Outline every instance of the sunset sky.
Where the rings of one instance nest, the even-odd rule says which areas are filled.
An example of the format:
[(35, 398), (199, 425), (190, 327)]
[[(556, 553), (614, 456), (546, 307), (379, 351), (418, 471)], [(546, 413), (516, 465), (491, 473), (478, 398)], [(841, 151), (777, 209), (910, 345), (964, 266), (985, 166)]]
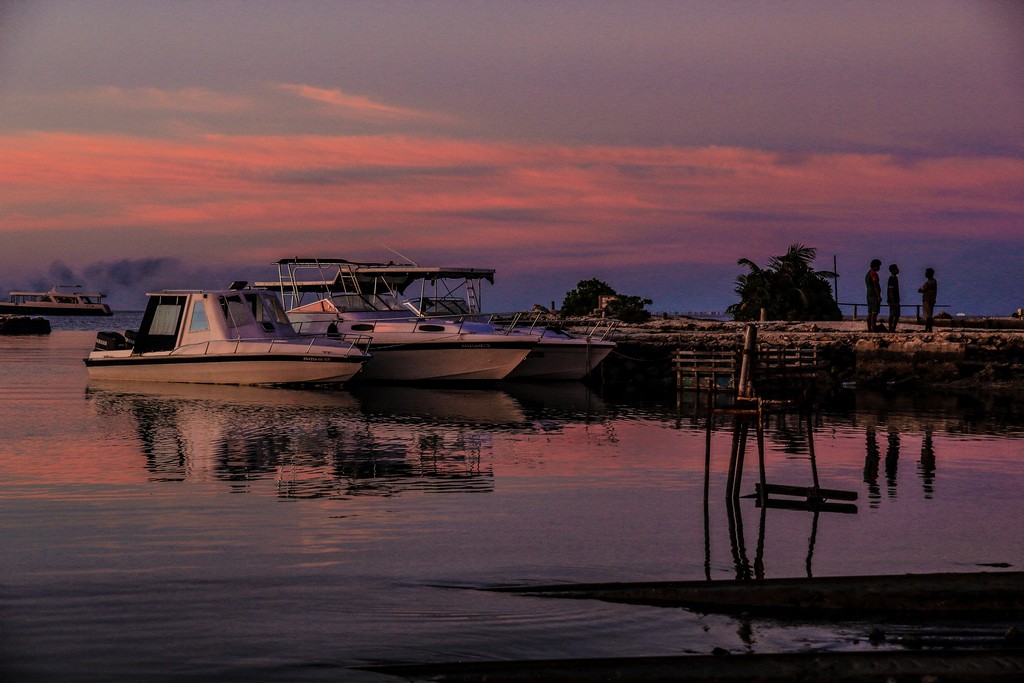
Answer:
[(821, 271), (838, 264), (840, 301), (863, 301), (863, 274), (873, 257), (901, 265), (904, 301), (916, 301), (925, 266), (937, 269), (940, 302), (952, 312), (1007, 314), (1024, 305), (1024, 2), (983, 0), (857, 1), (471, 2), (214, 1), (168, 2), (34, 0), (0, 3), (0, 296), (12, 289), (74, 283), (107, 290), (115, 307), (138, 307), (152, 289), (220, 286), (236, 279), (265, 279), (276, 259), (299, 256), (386, 262), (404, 257), (423, 265), (495, 267), (498, 277), (483, 299), (488, 310), (507, 310), (560, 300), (580, 280), (598, 277), (620, 292), (652, 298), (654, 311), (721, 310), (738, 299), (733, 290), (743, 256), (762, 265), (797, 242), (817, 248)]

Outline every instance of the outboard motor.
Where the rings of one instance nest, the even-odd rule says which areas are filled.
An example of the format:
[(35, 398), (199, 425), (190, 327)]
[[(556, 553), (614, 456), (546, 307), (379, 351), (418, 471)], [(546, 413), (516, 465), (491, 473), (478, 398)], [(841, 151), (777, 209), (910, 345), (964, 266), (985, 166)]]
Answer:
[(118, 332), (104, 331), (100, 331), (97, 335), (94, 350), (100, 351), (121, 350), (129, 348), (126, 340), (124, 336)]

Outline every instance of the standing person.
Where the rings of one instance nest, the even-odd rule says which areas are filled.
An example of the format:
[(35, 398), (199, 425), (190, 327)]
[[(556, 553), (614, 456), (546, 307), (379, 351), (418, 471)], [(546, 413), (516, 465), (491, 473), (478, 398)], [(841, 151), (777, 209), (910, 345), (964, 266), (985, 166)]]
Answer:
[(900, 298), (899, 281), (898, 277), (899, 271), (897, 264), (891, 264), (889, 267), (890, 275), (887, 282), (887, 304), (889, 308), (889, 332), (895, 332), (901, 313)]
[(926, 280), (921, 286), (918, 291), (922, 294), (922, 313), (924, 320), (925, 332), (932, 332), (934, 308), (937, 298), (937, 282), (934, 277), (935, 270), (929, 267), (925, 271)]
[(877, 331), (877, 318), (880, 311), (881, 299), (881, 293), (880, 282), (878, 272), (881, 266), (881, 260), (877, 259), (873, 259), (870, 263), (870, 267), (865, 276), (866, 295), (868, 308), (867, 325), (868, 332), (873, 332)]

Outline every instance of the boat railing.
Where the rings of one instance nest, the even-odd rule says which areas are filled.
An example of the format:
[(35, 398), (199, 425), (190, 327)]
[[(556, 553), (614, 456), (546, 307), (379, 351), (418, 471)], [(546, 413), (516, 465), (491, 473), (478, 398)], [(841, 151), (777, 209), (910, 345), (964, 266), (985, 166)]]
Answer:
[[(379, 317), (359, 317), (348, 322), (370, 326), (392, 323), (405, 323), (415, 327), (416, 331), (445, 332), (451, 334), (480, 333), (480, 329), (467, 329), (466, 324), (482, 322), (474, 319), (473, 315), (411, 315), (383, 315)], [(322, 329), (326, 322), (333, 322), (329, 317), (317, 320), (303, 321), (293, 321), (292, 326), (302, 336), (311, 335), (333, 339), (340, 338), (364, 336), (373, 337), (373, 330), (367, 330), (366, 335), (329, 331), (309, 332), (310, 329)], [(445, 330), (433, 329), (420, 329), (420, 325), (432, 325), (443, 326)], [(505, 330), (494, 329), (496, 334), (505, 334)]]
[[(488, 322), (497, 329), (509, 334), (525, 332), (530, 333), (544, 329), (554, 323), (559, 328), (566, 326), (563, 320), (553, 320), (551, 313), (539, 312), (521, 312), (492, 315)], [(592, 326), (588, 324), (586, 332), (573, 332), (573, 336), (594, 341), (604, 341), (620, 321), (614, 319), (602, 318), (594, 322)]]
[(346, 339), (326, 338), (321, 335), (299, 335), (294, 337), (268, 339), (259, 337), (253, 338), (215, 339), (183, 345), (171, 351), (171, 355), (204, 355), (239, 352), (244, 344), (265, 345), (267, 353), (274, 353), (275, 349), (293, 351), (297, 341), (305, 344), (303, 353), (312, 353), (316, 347), (336, 348), (334, 342), (341, 341), (347, 342), (353, 347), (363, 352), (367, 351), (371, 341), (370, 337), (363, 335), (345, 335)]

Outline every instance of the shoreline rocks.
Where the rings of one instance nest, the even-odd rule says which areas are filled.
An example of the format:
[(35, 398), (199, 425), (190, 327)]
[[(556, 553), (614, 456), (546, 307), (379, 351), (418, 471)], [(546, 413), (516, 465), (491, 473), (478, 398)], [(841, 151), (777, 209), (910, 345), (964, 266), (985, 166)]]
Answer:
[(51, 327), (49, 322), (46, 318), (4, 314), (0, 316), (0, 335), (42, 335), (51, 333)]
[[(906, 323), (894, 333), (867, 333), (863, 321), (810, 322), (768, 322), (748, 323), (711, 321), (686, 318), (654, 319), (642, 324), (618, 324), (605, 336), (619, 345), (597, 372), (596, 380), (613, 385), (667, 385), (674, 388), (672, 357), (676, 350), (741, 351), (746, 324), (754, 324), (759, 344), (768, 346), (815, 348), (823, 365), (822, 380), (834, 387), (851, 384), (878, 387), (901, 385), (939, 386), (962, 390), (978, 389), (1024, 393), (1024, 330), (1002, 328), (991, 324), (979, 328), (949, 327), (926, 333), (921, 325)], [(584, 333), (593, 329), (595, 324), (580, 320), (563, 325), (572, 332)]]

